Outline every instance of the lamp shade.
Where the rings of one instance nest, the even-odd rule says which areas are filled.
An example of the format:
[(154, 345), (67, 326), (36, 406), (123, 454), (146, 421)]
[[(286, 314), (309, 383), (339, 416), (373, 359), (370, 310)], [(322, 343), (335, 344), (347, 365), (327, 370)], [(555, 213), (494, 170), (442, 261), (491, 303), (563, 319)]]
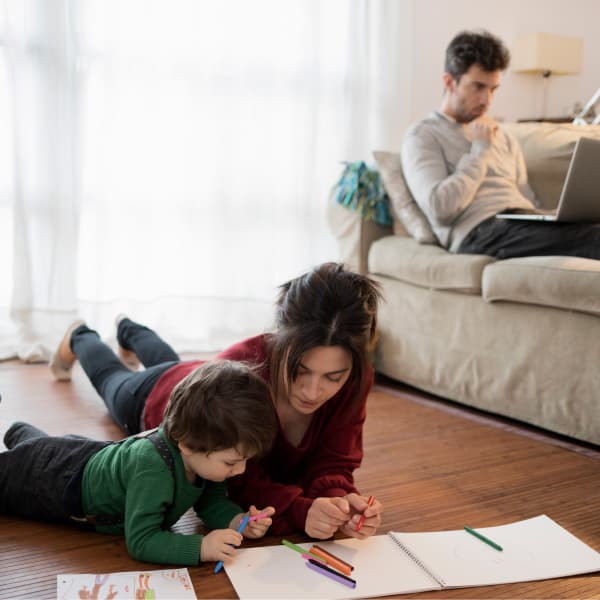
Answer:
[(576, 74), (581, 71), (583, 42), (582, 38), (565, 36), (546, 33), (537, 32), (517, 35), (512, 51), (512, 70), (516, 72), (543, 73), (558, 75)]

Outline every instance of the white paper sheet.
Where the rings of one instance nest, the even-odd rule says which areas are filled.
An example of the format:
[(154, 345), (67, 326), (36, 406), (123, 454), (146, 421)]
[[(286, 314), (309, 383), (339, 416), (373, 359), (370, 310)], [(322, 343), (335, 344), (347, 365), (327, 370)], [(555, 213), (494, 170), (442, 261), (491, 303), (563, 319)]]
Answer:
[(143, 598), (147, 597), (157, 600), (170, 600), (175, 598), (183, 600), (195, 600), (196, 596), (187, 569), (174, 569), (132, 572), (124, 572), (101, 574), (62, 574), (57, 576), (57, 600), (118, 600)]

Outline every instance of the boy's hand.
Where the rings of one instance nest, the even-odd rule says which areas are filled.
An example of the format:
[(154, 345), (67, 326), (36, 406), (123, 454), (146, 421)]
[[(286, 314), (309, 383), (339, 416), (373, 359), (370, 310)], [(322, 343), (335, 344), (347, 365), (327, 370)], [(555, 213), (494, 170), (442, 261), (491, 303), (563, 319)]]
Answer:
[(203, 537), (200, 550), (200, 558), (202, 562), (209, 561), (222, 561), (226, 562), (235, 556), (236, 550), (235, 546), (239, 546), (243, 540), (242, 535), (232, 529), (219, 529), (211, 532)]
[(257, 515), (265, 515), (265, 517), (254, 521), (249, 521), (243, 532), (244, 536), (250, 539), (256, 539), (264, 536), (272, 523), (272, 519), (271, 518), (275, 511), (274, 507), (269, 507), (259, 510), (253, 504), (250, 508), (249, 513), (250, 517)]
[(248, 515), (251, 517), (258, 515), (265, 515), (265, 517), (254, 521), (249, 521), (243, 532), (243, 535), (248, 538), (256, 538), (264, 536), (267, 530), (272, 523), (272, 519), (270, 517), (274, 514), (275, 510), (273, 507), (268, 507), (259, 511), (253, 504), (247, 513), (241, 513), (235, 516), (231, 521), (229, 525), (230, 528), (237, 530), (242, 520)]

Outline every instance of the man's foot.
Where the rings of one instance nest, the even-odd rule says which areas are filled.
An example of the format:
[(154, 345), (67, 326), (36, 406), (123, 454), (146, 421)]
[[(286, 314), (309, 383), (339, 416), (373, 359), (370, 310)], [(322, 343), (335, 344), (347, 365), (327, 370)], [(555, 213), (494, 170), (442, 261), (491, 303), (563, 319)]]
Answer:
[(57, 349), (50, 359), (49, 364), (52, 375), (56, 381), (70, 381), (72, 368), (76, 360), (76, 356), (72, 351), (70, 347), (71, 337), (74, 330), (81, 325), (85, 323), (83, 320), (77, 320), (69, 326)]
[[(136, 371), (140, 368), (141, 364), (137, 356), (134, 351), (126, 349), (121, 346), (118, 341), (118, 336), (117, 334), (118, 354), (122, 362), (130, 369)], [(115, 319), (115, 324), (118, 333), (119, 324), (125, 319), (129, 317), (123, 313), (119, 313)]]

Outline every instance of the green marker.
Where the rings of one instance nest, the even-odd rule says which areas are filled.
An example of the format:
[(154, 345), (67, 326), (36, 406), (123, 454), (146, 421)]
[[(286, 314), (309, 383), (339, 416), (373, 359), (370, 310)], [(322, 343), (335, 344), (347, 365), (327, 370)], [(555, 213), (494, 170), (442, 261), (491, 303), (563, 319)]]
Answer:
[(285, 539), (282, 539), (282, 544), (286, 545), (289, 548), (303, 555), (309, 555), (314, 558), (319, 560), (322, 562), (323, 559), (308, 550), (301, 547)]
[(503, 551), (502, 547), (480, 533), (465, 525), (464, 528), (467, 532), (476, 537), (482, 541), (495, 549), (499, 551)]

